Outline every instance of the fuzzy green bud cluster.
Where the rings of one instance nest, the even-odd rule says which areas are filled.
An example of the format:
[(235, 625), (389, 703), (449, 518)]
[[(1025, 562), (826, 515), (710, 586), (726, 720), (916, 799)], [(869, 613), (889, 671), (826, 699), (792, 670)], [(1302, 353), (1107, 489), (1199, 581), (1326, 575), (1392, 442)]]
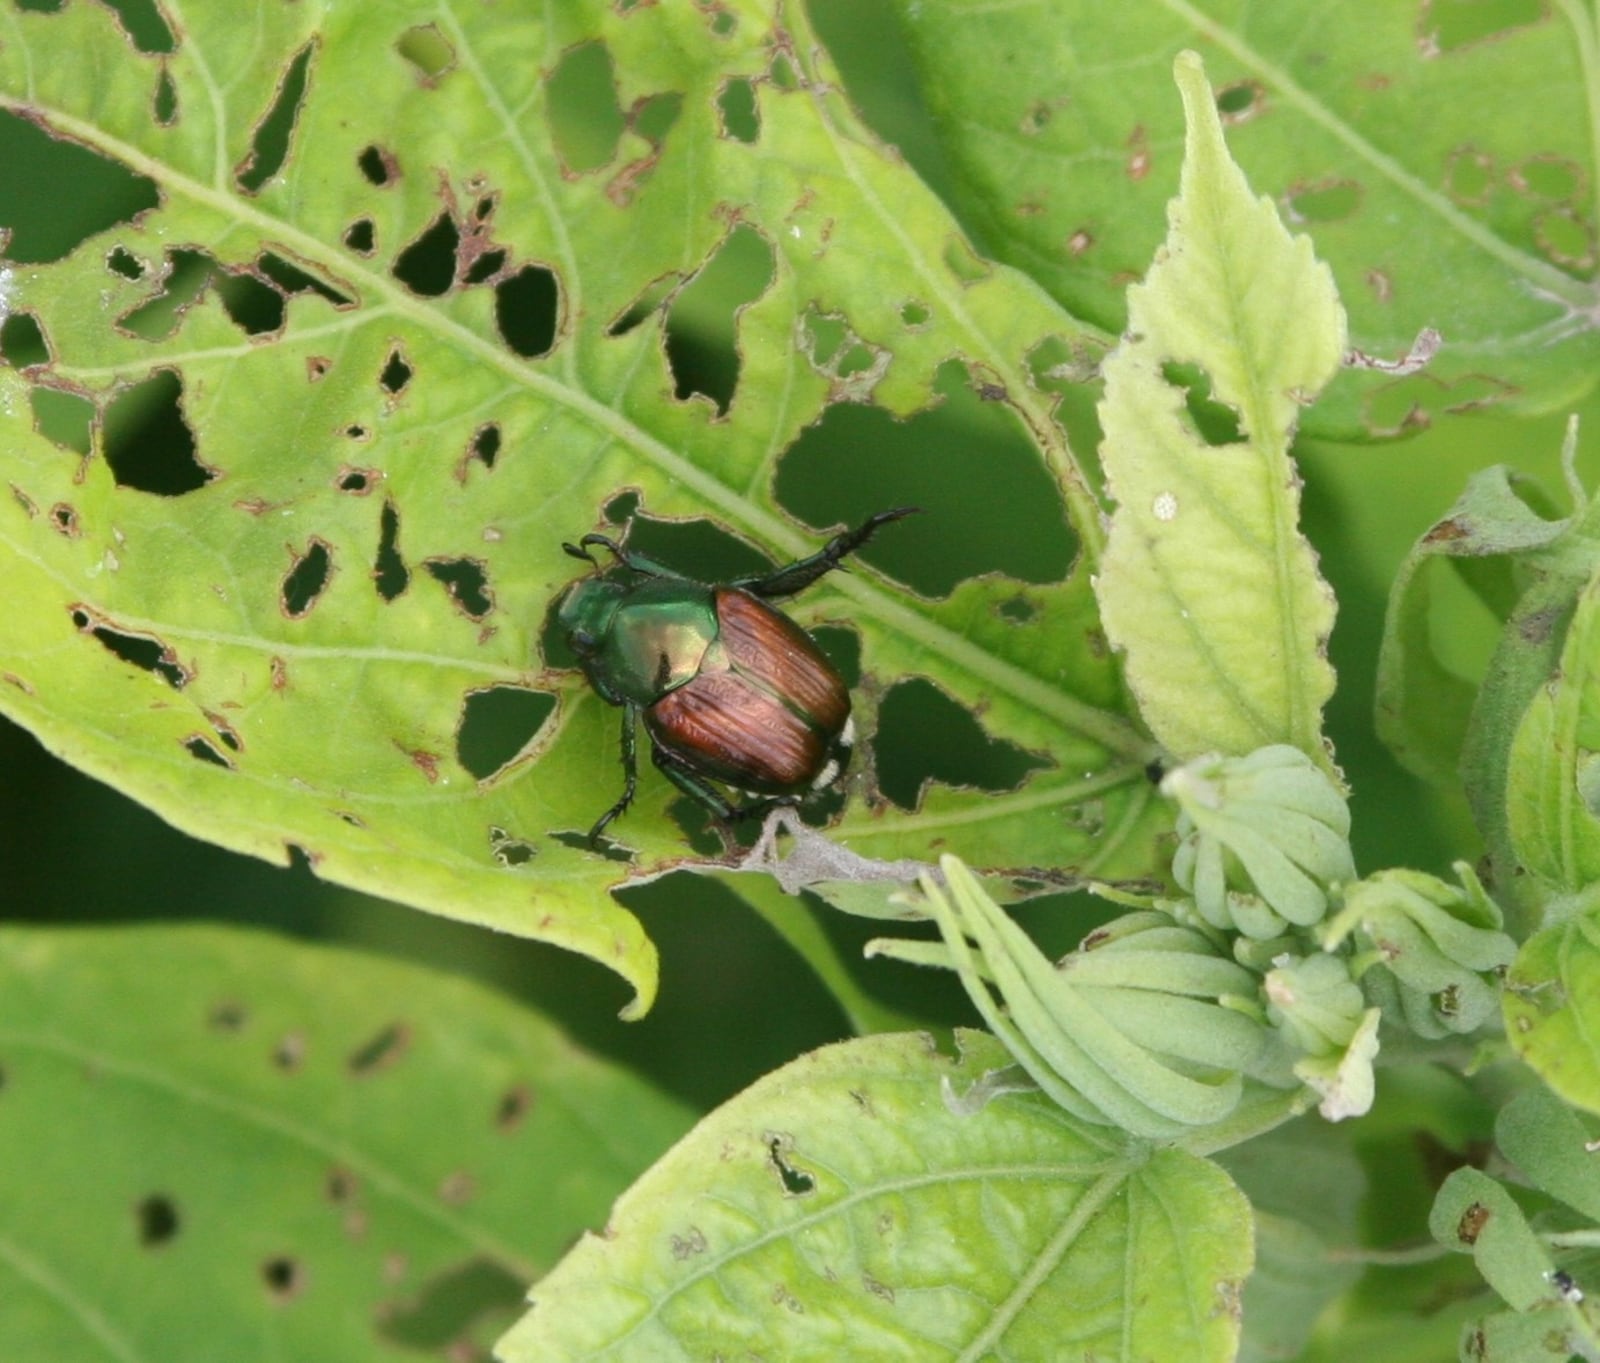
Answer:
[(1204, 757), (1170, 772), (1162, 781), (1162, 792), (1179, 803), (1177, 830), (1181, 842), (1172, 864), (1175, 881), (1192, 898), (1194, 910), (1206, 924), (1261, 940), (1277, 938), (1293, 927), (1311, 927), (1326, 917), (1333, 888), (1356, 877), (1349, 845), (1350, 817), (1346, 801), (1332, 781), (1295, 747), (1274, 744), (1243, 758)]
[(1474, 1031), (1499, 1014), (1498, 975), (1516, 956), (1516, 944), (1501, 929), (1502, 915), (1467, 864), (1456, 863), (1459, 887), (1417, 870), (1395, 869), (1380, 872), (1344, 889), (1344, 908), (1324, 925), (1321, 943), (1331, 953), (1350, 940), (1357, 950), (1353, 962), (1368, 996), (1422, 1039), (1435, 1039)]

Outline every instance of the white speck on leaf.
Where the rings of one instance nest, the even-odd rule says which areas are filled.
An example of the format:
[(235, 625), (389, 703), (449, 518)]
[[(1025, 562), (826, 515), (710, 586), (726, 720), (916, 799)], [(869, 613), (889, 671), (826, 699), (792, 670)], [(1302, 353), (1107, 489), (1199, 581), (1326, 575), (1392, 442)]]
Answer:
[(1175, 518), (1178, 510), (1178, 503), (1175, 495), (1168, 491), (1163, 491), (1154, 498), (1151, 510), (1156, 520), (1163, 522), (1170, 522)]

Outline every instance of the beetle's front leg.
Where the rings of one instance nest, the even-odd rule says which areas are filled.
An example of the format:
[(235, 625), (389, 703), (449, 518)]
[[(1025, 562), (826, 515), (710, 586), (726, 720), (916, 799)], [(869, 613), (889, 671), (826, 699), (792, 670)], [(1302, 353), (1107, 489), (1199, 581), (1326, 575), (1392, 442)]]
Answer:
[(919, 507), (900, 507), (877, 513), (854, 530), (842, 532), (834, 537), (818, 552), (758, 578), (736, 580), (730, 585), (744, 589), (763, 599), (777, 599), (796, 594), (839, 565), (843, 559), (863, 546), (881, 526), (920, 511)]
[(624, 791), (620, 798), (591, 828), (588, 837), (591, 846), (596, 846), (603, 830), (629, 807), (634, 797), (637, 783), (636, 738), (637, 707), (624, 703), (621, 733), (621, 757), (625, 775)]

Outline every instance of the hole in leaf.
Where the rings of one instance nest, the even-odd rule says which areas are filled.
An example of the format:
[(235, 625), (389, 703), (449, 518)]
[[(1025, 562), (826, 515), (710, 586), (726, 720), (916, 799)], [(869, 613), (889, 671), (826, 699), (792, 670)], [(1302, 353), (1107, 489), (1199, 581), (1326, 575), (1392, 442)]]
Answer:
[(539, 850), (531, 843), (513, 836), (501, 828), (490, 826), (489, 833), (491, 854), (500, 865), (510, 868), (515, 868), (529, 863)]
[(602, 508), (602, 517), (607, 524), (614, 526), (622, 525), (630, 521), (637, 514), (641, 499), (639, 493), (633, 489), (627, 489), (612, 496)]
[(760, 140), (760, 115), (753, 82), (749, 79), (740, 77), (727, 80), (722, 84), (717, 97), (719, 116), (724, 134), (744, 143), (753, 144)]
[(792, 1164), (788, 1158), (787, 1141), (781, 1137), (770, 1137), (768, 1144), (770, 1162), (778, 1174), (786, 1196), (804, 1196), (815, 1190), (815, 1178)]
[(926, 785), (932, 781), (991, 792), (1015, 791), (1031, 772), (1051, 766), (1048, 760), (1031, 754), (1015, 744), (988, 736), (971, 713), (927, 679), (914, 678), (894, 685), (881, 701), (875, 745), (878, 784), (883, 795), (905, 810), (916, 809)]
[(449, 291), (455, 281), (460, 234), (448, 212), (441, 214), (424, 232), (402, 250), (396, 259), (393, 272), (398, 279), (417, 295), (425, 297), (438, 297)]
[(487, 571), (484, 563), (471, 559), (442, 559), (432, 558), (424, 561), (426, 569), (446, 590), (455, 605), (473, 620), (481, 620), (493, 607), (493, 597), (487, 586)]
[(455, 65), (457, 54), (435, 25), (429, 24), (411, 28), (402, 35), (397, 44), (398, 53), (413, 66), (425, 84), (434, 84)]
[(399, 165), (392, 153), (374, 144), (366, 146), (358, 156), (358, 166), (364, 176), (373, 186), (384, 187), (399, 178)]
[(375, 227), (371, 218), (362, 218), (351, 224), (346, 230), (342, 238), (346, 247), (355, 253), (365, 256), (371, 255), (375, 248)]
[(238, 753), (242, 748), (242, 742), (237, 733), (229, 724), (213, 711), (206, 711), (206, 716), (212, 724), (221, 743), (232, 753)]
[(626, 335), (663, 307), (680, 282), (680, 277), (675, 274), (669, 274), (651, 282), (641, 294), (607, 327), (606, 334), (612, 337)]
[(861, 677), (860, 667), (861, 649), (860, 637), (855, 630), (843, 627), (823, 625), (809, 632), (851, 690), (859, 685)]
[(507, 252), (499, 248), (482, 251), (463, 274), (463, 282), (468, 285), (480, 285), (492, 279), (503, 270), (507, 259)]
[(139, 1243), (148, 1248), (158, 1247), (170, 1241), (177, 1235), (179, 1228), (179, 1217), (176, 1204), (169, 1196), (162, 1194), (152, 1194), (140, 1200), (135, 1210)]
[(13, 312), (0, 323), (0, 359), (10, 366), (19, 370), (50, 362), (50, 352), (42, 329), (34, 314), (26, 312)]
[(178, 114), (177, 87), (169, 68), (163, 65), (152, 103), (152, 115), (158, 126), (169, 127), (176, 122)]
[(139, 258), (122, 246), (116, 246), (108, 254), (106, 260), (108, 269), (114, 273), (130, 280), (138, 280), (144, 276), (146, 268), (144, 263)]
[(198, 460), (195, 440), (181, 409), (182, 385), (179, 376), (171, 370), (158, 370), (153, 377), (118, 393), (107, 407), (103, 419), (104, 453), (117, 485), (163, 496), (180, 496), (205, 486), (216, 473)]
[(1214, 446), (1243, 443), (1244, 439), (1235, 409), (1212, 398), (1210, 376), (1196, 365), (1169, 362), (1162, 363), (1162, 375), (1167, 383), (1184, 391), (1186, 409), (1198, 433), (1207, 444)]
[[(856, 525), (887, 506), (921, 506), (926, 513), (885, 529), (858, 557), (929, 596), (946, 595), (964, 578), (997, 571), (1033, 583), (1062, 580), (1071, 564), (1076, 542), (1067, 526), (1060, 495), (1017, 416), (1008, 405), (980, 401), (959, 361), (946, 361), (934, 380), (940, 403), (899, 422), (875, 405), (835, 404), (826, 409), (821, 420), (801, 433), (779, 464), (775, 484), (776, 497), (789, 512), (811, 526)], [(872, 462), (863, 462), (861, 451), (873, 450)]]
[(397, 347), (390, 354), (379, 379), (380, 385), (390, 395), (398, 395), (409, 384), (414, 372)]
[(1422, 25), (1422, 40), (1425, 46), (1446, 53), (1481, 42), (1503, 37), (1513, 30), (1546, 21), (1550, 18), (1547, 0), (1430, 0), (1423, 6)]
[(88, 398), (59, 389), (36, 387), (29, 395), (29, 401), (34, 407), (34, 429), (47, 440), (87, 459), (93, 446), (94, 406)]
[(141, 339), (156, 341), (167, 339), (175, 332), (185, 311), (197, 300), (212, 276), (215, 264), (206, 253), (185, 249), (169, 250), (156, 294), (119, 317), (115, 325)]
[(261, 1267), (261, 1276), (269, 1295), (280, 1301), (286, 1301), (297, 1295), (303, 1288), (303, 1272), (297, 1261), (289, 1256), (275, 1256), (264, 1261)]
[(218, 271), (213, 275), (217, 293), (232, 321), (251, 336), (275, 333), (282, 328), (285, 318), (285, 300), (280, 292), (251, 273)]
[(461, 766), (480, 782), (489, 780), (511, 763), (527, 748), (555, 708), (555, 697), (549, 694), (520, 687), (499, 685), (467, 693), (457, 731), (457, 756)]
[(121, 25), (138, 51), (150, 55), (169, 55), (176, 50), (176, 41), (154, 0), (103, 0), (117, 15)]
[(557, 153), (568, 170), (580, 174), (596, 170), (612, 160), (625, 127), (625, 119), (617, 101), (611, 53), (603, 42), (588, 42), (567, 51), (547, 78), (546, 108)]
[(901, 320), (908, 329), (916, 329), (926, 326), (931, 319), (930, 309), (924, 304), (918, 301), (912, 300), (903, 304), (900, 313)]
[(76, 509), (67, 503), (57, 503), (51, 509), (51, 521), (56, 530), (69, 539), (80, 538), (81, 532)]
[(389, 1067), (401, 1058), (410, 1045), (412, 1036), (410, 1028), (401, 1023), (392, 1023), (384, 1027), (349, 1055), (345, 1064), (352, 1076), (361, 1077)]
[(302, 618), (310, 612), (318, 597), (327, 585), (331, 572), (331, 546), (319, 537), (313, 537), (305, 553), (294, 560), (282, 583), (281, 600), (285, 615), (295, 619)]
[[(11, 112), (0, 111), (0, 163), (6, 170), (0, 181), (0, 222), (11, 231), (5, 254), (8, 265), (52, 263), (65, 257), (86, 239), (120, 223), (128, 223), (159, 205), (160, 198), (153, 180), (131, 173), (120, 164), (87, 149), (79, 143), (52, 138), (37, 125)], [(42, 194), (40, 186), (71, 186), (71, 193)]]
[(673, 301), (667, 313), (665, 350), (674, 381), (675, 396), (681, 401), (697, 395), (710, 399), (718, 416), (727, 414), (736, 390), (740, 368), (737, 334), (738, 311), (764, 294), (775, 276), (773, 252), (767, 240), (755, 229), (742, 224), (734, 229)]
[(633, 129), (638, 135), (659, 146), (681, 114), (684, 96), (678, 91), (666, 91), (649, 97), (639, 102), (632, 112), (629, 120)]
[(256, 128), (249, 154), (236, 173), (236, 183), (244, 194), (253, 195), (281, 169), (287, 156), (294, 127), (304, 100), (313, 46), (307, 43), (291, 60), (279, 84), (272, 104)]
[(359, 468), (347, 465), (340, 470), (334, 485), (341, 491), (358, 496), (367, 495), (377, 483), (381, 475), (379, 470), (372, 468)]
[(232, 763), (204, 736), (194, 735), (184, 740), (183, 745), (193, 758), (209, 764), (232, 770)]
[(1285, 203), (1289, 216), (1310, 223), (1333, 222), (1352, 216), (1360, 209), (1363, 198), (1363, 188), (1357, 181), (1342, 180), (1291, 189), (1286, 196)]
[(445, 1358), (477, 1358), (478, 1350), (469, 1350), (464, 1342), (481, 1335), (489, 1338), (499, 1334), (522, 1307), (523, 1286), (506, 1269), (482, 1257), (447, 1269), (429, 1278), (414, 1297), (384, 1304), (379, 1333), (405, 1351)]
[(72, 608), (70, 613), (73, 626), (82, 633), (90, 634), (119, 659), (143, 670), (157, 675), (175, 690), (182, 690), (191, 675), (178, 663), (176, 653), (153, 636), (136, 634), (120, 630), (92, 614), (87, 607), (79, 605)]
[(477, 459), (488, 469), (493, 469), (500, 450), (502, 437), (499, 425), (491, 422), (482, 427), (475, 433), (470, 446), (469, 457)]
[(1235, 125), (1247, 121), (1265, 109), (1265, 89), (1259, 82), (1252, 80), (1242, 80), (1217, 90), (1215, 98), (1216, 107), (1225, 125)]
[(385, 501), (380, 520), (380, 542), (374, 566), (374, 580), (380, 597), (387, 602), (392, 602), (404, 592), (409, 584), (410, 574), (398, 550), (399, 516), (392, 501)]
[(529, 265), (495, 285), (497, 326), (510, 349), (523, 358), (539, 358), (548, 354), (554, 346), (559, 322), (560, 304), (559, 288), (554, 273), (544, 266)]
[(1038, 613), (1038, 607), (1024, 596), (1014, 596), (1001, 602), (997, 608), (1000, 615), (1011, 623), (1021, 625), (1029, 623)]
[(571, 849), (588, 854), (597, 853), (609, 862), (630, 863), (634, 856), (627, 847), (603, 833), (597, 846), (592, 846), (587, 831), (553, 831), (549, 836), (556, 842)]
[(365, 442), (371, 438), (371, 432), (366, 426), (356, 423), (345, 428), (344, 435), (352, 441)]
[(258, 258), (257, 267), (263, 275), (285, 293), (291, 295), (312, 291), (339, 308), (353, 306), (353, 299), (300, 267), (269, 251)]

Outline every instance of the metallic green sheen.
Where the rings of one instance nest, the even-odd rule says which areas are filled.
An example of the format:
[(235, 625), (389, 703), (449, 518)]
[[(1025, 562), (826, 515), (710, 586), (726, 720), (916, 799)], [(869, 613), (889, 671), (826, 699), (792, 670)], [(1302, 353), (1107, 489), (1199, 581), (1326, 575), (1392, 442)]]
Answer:
[(718, 639), (719, 627), (712, 589), (683, 579), (663, 577), (626, 586), (599, 577), (578, 583), (562, 606), (559, 619), (596, 690), (612, 704), (631, 703), (643, 709), (698, 675), (710, 646)]

